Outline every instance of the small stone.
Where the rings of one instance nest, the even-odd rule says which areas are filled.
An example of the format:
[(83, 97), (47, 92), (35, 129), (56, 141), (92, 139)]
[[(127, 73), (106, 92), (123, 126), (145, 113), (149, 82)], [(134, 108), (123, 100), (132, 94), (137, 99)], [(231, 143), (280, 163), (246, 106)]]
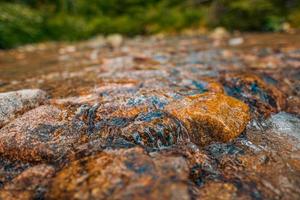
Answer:
[(63, 134), (62, 129), (64, 122), (61, 118), (62, 111), (54, 106), (41, 106), (26, 113), (5, 126), (0, 131), (0, 155), (13, 160), (30, 161), (38, 162), (43, 160), (52, 161), (64, 155), (68, 148), (68, 144), (72, 143), (71, 137)]
[(244, 43), (244, 39), (242, 37), (239, 37), (235, 38), (231, 38), (228, 42), (229, 45), (232, 46), (236, 46), (240, 45)]
[(106, 39), (108, 44), (114, 48), (117, 48), (121, 46), (123, 42), (123, 36), (119, 34), (114, 34), (107, 36), (107, 38)]
[(231, 140), (240, 135), (245, 128), (250, 118), (248, 106), (242, 102), (234, 98), (218, 93), (217, 94), (211, 93), (198, 94), (200, 95), (189, 96), (178, 101), (175, 101), (166, 106), (165, 110), (183, 122), (189, 134), (191, 141), (201, 146), (206, 145), (214, 141), (219, 141), (226, 142)]
[(229, 33), (224, 27), (217, 27), (217, 29), (216, 27), (210, 35), (210, 39), (211, 38), (215, 40), (220, 40), (226, 38), (228, 38), (230, 34)]
[(51, 180), (51, 177), (53, 177), (55, 172), (54, 168), (51, 166), (43, 164), (42, 164), (30, 168), (24, 171), (10, 182), (11, 183), (6, 184), (0, 191), (0, 199), (10, 200), (14, 200), (17, 199), (22, 200), (41, 199), (45, 191)]
[(24, 89), (26, 90), (22, 90), (4, 93), (0, 93), (0, 128), (14, 118), (17, 114), (18, 113), (24, 112), (37, 106), (38, 106), (43, 103), (47, 100), (47, 96), (45, 92), (39, 89)]
[(118, 150), (108, 150), (86, 158), (73, 162), (58, 173), (54, 179), (47, 195), (47, 199), (76, 199), (80, 200), (89, 199), (178, 199), (189, 199), (187, 180), (188, 176), (188, 169), (186, 161), (181, 156), (171, 156), (163, 157), (163, 155), (149, 156), (140, 148), (132, 148), (126, 150), (122, 149)]
[(286, 33), (291, 33), (291, 34), (296, 32), (294, 28), (292, 27), (290, 23), (286, 22), (284, 22), (281, 26), (281, 30)]

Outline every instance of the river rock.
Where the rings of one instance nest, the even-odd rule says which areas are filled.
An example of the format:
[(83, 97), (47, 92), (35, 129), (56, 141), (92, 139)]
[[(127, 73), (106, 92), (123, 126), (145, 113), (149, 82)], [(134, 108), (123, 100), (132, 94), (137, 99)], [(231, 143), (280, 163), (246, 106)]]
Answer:
[(13, 200), (17, 199), (22, 200), (41, 199), (41, 197), (45, 191), (46, 187), (47, 187), (51, 180), (51, 177), (54, 175), (55, 171), (53, 167), (48, 165), (42, 164), (30, 168), (24, 171), (10, 182), (11, 183), (6, 184), (0, 191), (0, 199), (7, 200)]
[(273, 132), (283, 135), (290, 136), (297, 138), (300, 142), (300, 119), (297, 117), (295, 115), (284, 112), (280, 112), (276, 114), (271, 116), (267, 121), (268, 128)]
[(187, 142), (189, 138), (185, 129), (181, 121), (176, 118), (168, 113), (161, 110), (151, 110), (153, 111), (143, 112), (136, 116), (134, 120), (129, 125), (125, 127), (120, 130), (121, 137), (129, 141), (142, 146), (146, 147), (155, 148), (159, 148), (159, 149), (176, 144)]
[(235, 97), (243, 101), (249, 105), (252, 109), (252, 111), (256, 111), (261, 114), (268, 117), (271, 113), (275, 113), (280, 111), (285, 108), (286, 102), (284, 94), (274, 86), (266, 83), (261, 79), (257, 76), (252, 74), (234, 73), (225, 73), (221, 79), (225, 87), (225, 91), (226, 91), (228, 95)]
[(46, 101), (47, 97), (46, 92), (43, 91), (39, 89), (23, 89), (25, 90), (14, 91), (12, 92), (0, 93), (0, 128), (14, 118), (17, 113), (21, 113), (33, 108), (41, 104)]
[(106, 39), (108, 44), (112, 47), (114, 48), (118, 48), (122, 45), (123, 41), (124, 40), (122, 35), (118, 34), (110, 34), (112, 35), (108, 35)]
[(45, 160), (52, 161), (64, 155), (64, 154), (68, 149), (68, 144), (72, 143), (71, 136), (65, 134), (63, 130), (64, 121), (61, 116), (63, 111), (53, 106), (41, 106), (26, 113), (5, 126), (0, 131), (0, 155), (13, 160), (32, 161), (36, 162)]
[(174, 102), (166, 106), (165, 110), (183, 122), (189, 134), (191, 141), (199, 145), (206, 145), (213, 141), (219, 141), (226, 142), (240, 135), (245, 128), (250, 118), (249, 113), (249, 107), (241, 101), (223, 94), (217, 93), (218, 94), (210, 93), (201, 94), (190, 96)]
[(98, 154), (73, 162), (57, 174), (53, 181), (47, 196), (48, 199), (76, 199), (80, 200), (91, 199), (189, 199), (188, 188), (186, 181), (188, 176), (188, 169), (187, 164), (183, 158), (178, 156), (174, 156), (162, 157), (162, 155), (154, 155), (150, 156), (140, 148), (133, 148), (125, 150), (107, 150)]

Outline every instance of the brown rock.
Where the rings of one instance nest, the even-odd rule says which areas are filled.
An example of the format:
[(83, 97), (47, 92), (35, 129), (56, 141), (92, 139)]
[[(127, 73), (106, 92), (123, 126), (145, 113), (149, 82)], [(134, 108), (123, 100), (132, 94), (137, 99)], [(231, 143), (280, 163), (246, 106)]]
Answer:
[(285, 108), (286, 103), (284, 94), (274, 86), (266, 83), (257, 76), (252, 74), (246, 74), (240, 73), (242, 74), (232, 73), (227, 73), (222, 77), (222, 81), (225, 87), (226, 92), (231, 96), (233, 96), (243, 101), (248, 104), (252, 107), (256, 108), (259, 113), (267, 117), (271, 113), (278, 112)]
[(142, 199), (189, 199), (188, 190), (186, 182), (188, 174), (187, 164), (182, 157), (176, 157), (172, 156), (164, 157), (160, 157), (163, 155), (153, 155), (152, 158), (148, 155), (140, 148), (135, 148), (126, 150), (109, 150), (90, 157), (87, 157), (78, 161), (73, 162), (56, 175), (47, 196), (50, 199)]
[(44, 194), (43, 193), (51, 180), (51, 177), (54, 175), (55, 171), (53, 167), (52, 166), (41, 164), (43, 165), (38, 165), (30, 168), (26, 170), (19, 175), (15, 178), (9, 183), (4, 186), (0, 191), (0, 199), (11, 200), (19, 199), (20, 200), (29, 200), (39, 198), (40, 200), (40, 196)]
[(4, 184), (11, 180), (19, 174), (26, 169), (31, 166), (29, 163), (25, 163), (18, 161), (11, 161), (7, 159), (0, 157), (0, 188), (2, 188)]
[(13, 160), (32, 161), (38, 162), (43, 160), (52, 161), (64, 155), (72, 142), (71, 136), (67, 135), (62, 132), (62, 128), (65, 122), (61, 118), (62, 111), (54, 106), (41, 106), (24, 114), (24, 115), (16, 119), (4, 127), (0, 131), (0, 155)]
[(218, 200), (229, 200), (236, 199), (237, 193), (236, 195), (237, 189), (234, 185), (233, 185), (229, 183), (221, 183), (215, 182), (211, 182), (207, 184), (202, 188), (201, 188), (199, 192), (199, 196), (197, 199), (205, 200), (209, 200), (213, 199)]
[(238, 136), (245, 128), (249, 120), (249, 109), (247, 105), (236, 99), (222, 94), (205, 93), (199, 95), (189, 96), (181, 100), (172, 103), (166, 106), (165, 110), (176, 117), (183, 122), (188, 131), (191, 141), (199, 145), (206, 145), (213, 141), (219, 141), (226, 142)]
[(121, 137), (136, 144), (147, 147), (156, 148), (160, 148), (177, 144), (187, 141), (188, 137), (187, 133), (183, 125), (180, 120), (173, 116), (168, 113), (161, 110), (155, 110), (143, 113), (140, 113), (135, 119), (135, 120), (125, 127), (120, 130)]

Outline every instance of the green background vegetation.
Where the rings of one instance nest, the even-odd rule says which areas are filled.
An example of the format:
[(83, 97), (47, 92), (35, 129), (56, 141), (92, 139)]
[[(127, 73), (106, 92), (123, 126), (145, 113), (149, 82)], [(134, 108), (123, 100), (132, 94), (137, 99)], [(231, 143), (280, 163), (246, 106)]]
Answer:
[(253, 31), (279, 31), (283, 22), (290, 22), (294, 28), (300, 27), (300, 0), (0, 0), (0, 48), (11, 48), (23, 44), (51, 40), (67, 40), (71, 41), (85, 39), (98, 34), (103, 34), (120, 33), (129, 36), (133, 36), (139, 34), (151, 34), (161, 32), (172, 32), (179, 31), (185, 28), (196, 28), (203, 27), (212, 28), (218, 26), (223, 26), (230, 30)]

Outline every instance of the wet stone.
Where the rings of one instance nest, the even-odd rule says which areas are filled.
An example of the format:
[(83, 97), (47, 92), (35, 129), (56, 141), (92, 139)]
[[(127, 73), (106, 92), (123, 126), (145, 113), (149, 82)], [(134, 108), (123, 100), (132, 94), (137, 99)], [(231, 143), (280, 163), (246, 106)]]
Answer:
[(300, 119), (296, 116), (295, 115), (284, 112), (280, 112), (276, 114), (271, 116), (267, 121), (266, 124), (268, 127), (269, 131), (271, 131), (280, 134), (294, 137), (298, 139), (300, 144)]
[(186, 128), (191, 141), (201, 146), (206, 145), (214, 141), (218, 141), (227, 142), (239, 136), (245, 128), (250, 118), (248, 106), (242, 102), (234, 98), (221, 94), (205, 93), (199, 95), (189, 96), (181, 100), (173, 102), (166, 106), (165, 110), (169, 113), (174, 116), (182, 122)]
[(24, 104), (21, 97), (7, 98), (0, 94), (0, 199), (171, 199), (289, 199), (300, 199), (300, 148), (298, 136), (299, 131), (300, 97), (299, 70), (300, 34), (285, 35), (281, 33), (254, 34), (234, 33), (232, 38), (244, 38), (243, 43), (237, 46), (228, 44), (230, 37), (213, 37), (213, 43), (207, 35), (196, 35), (138, 37), (112, 43), (103, 38), (92, 41), (68, 44), (64, 43), (46, 43), (0, 52), (0, 91), (11, 97), (20, 92), (8, 92), (28, 88), (42, 88), (53, 98), (48, 101), (44, 95), (37, 97), (26, 92), (26, 100)]
[(134, 148), (126, 150), (107, 150), (96, 155), (73, 162), (60, 171), (55, 177), (47, 194), (48, 199), (126, 199), (189, 199), (188, 189), (186, 182), (188, 174), (187, 164), (183, 158), (178, 156), (172, 156), (164, 157), (160, 155), (154, 155), (150, 156), (140, 148)]
[(265, 116), (269, 116), (271, 113), (275, 113), (280, 111), (285, 108), (286, 102), (284, 94), (274, 86), (270, 84), (265, 83), (263, 80), (256, 76), (251, 74), (226, 73), (221, 79), (224, 85), (226, 93), (231, 96), (235, 97), (247, 103), (253, 112), (257, 111), (259, 113)]
[(140, 113), (134, 120), (134, 121), (127, 126), (121, 130), (121, 137), (125, 138), (125, 139), (134, 143), (145, 147), (156, 148), (160, 149), (166, 147), (176, 144), (185, 143), (183, 142), (189, 141), (189, 137), (186, 130), (181, 121), (176, 118), (168, 113), (161, 110), (154, 110), (144, 113)]
[(55, 172), (54, 168), (52, 166), (41, 164), (43, 165), (38, 165), (27, 169), (24, 171), (10, 182), (5, 185), (4, 186), (0, 191), (0, 199), (11, 200), (19, 199), (21, 200), (42, 199), (47, 188)]
[(73, 135), (77, 135), (74, 133), (71, 134), (63, 129), (65, 122), (62, 118), (62, 113), (63, 111), (53, 106), (41, 106), (26, 113), (20, 117), (14, 120), (5, 126), (0, 131), (0, 155), (13, 160), (18, 160), (35, 162), (44, 161), (51, 161), (51, 162), (64, 156), (69, 149), (74, 139)]
[(44, 103), (47, 99), (46, 91), (45, 93), (44, 91), (37, 89), (25, 89), (27, 90), (22, 90), (4, 93), (0, 93), (0, 128), (11, 120), (19, 113), (21, 113), (40, 105), (40, 104)]

